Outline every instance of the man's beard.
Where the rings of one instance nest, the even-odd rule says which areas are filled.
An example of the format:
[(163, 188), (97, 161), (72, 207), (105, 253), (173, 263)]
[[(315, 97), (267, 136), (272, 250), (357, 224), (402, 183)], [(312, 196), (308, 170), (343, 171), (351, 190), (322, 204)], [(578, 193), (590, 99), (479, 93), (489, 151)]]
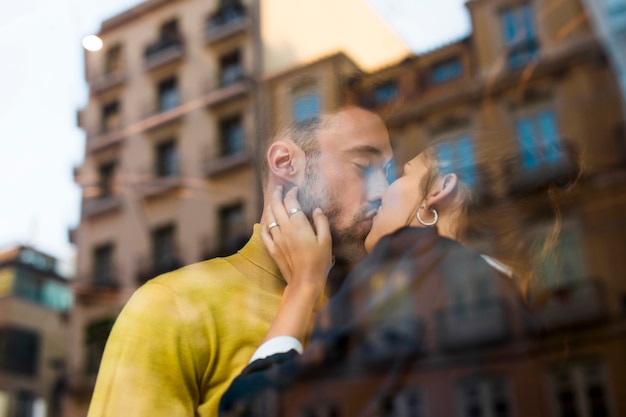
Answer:
[(354, 262), (358, 261), (363, 258), (366, 254), (364, 243), (366, 237), (369, 231), (362, 231), (361, 222), (369, 208), (365, 208), (354, 217), (347, 228), (340, 229), (337, 224), (341, 211), (334, 195), (327, 190), (320, 178), (318, 164), (315, 155), (307, 160), (304, 183), (299, 189), (298, 198), (304, 213), (305, 213), (313, 226), (312, 215), (313, 210), (318, 207), (322, 209), (327, 218), (329, 223), (333, 246), (333, 253), (337, 256), (349, 261)]

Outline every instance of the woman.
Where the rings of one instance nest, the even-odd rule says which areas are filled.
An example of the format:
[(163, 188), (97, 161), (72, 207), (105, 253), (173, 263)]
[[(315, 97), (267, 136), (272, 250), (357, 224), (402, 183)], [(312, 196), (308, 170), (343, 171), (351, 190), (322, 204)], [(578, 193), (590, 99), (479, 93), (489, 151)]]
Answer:
[[(506, 185), (496, 180), (503, 175), (480, 164), (455, 170), (445, 156), (445, 144), (435, 144), (405, 164), (402, 176), (387, 188), (365, 244), (369, 254), (349, 275), (340, 290), (317, 316), (311, 343), (300, 358), (295, 351), (302, 351), (296, 342), (294, 351), (286, 353), (275, 344), (287, 337), (304, 344), (314, 307), (322, 294), (331, 263), (330, 242), (327, 221), (319, 209), (313, 213), (313, 228), (299, 209), (295, 189), (290, 190), (282, 199), (282, 189), (274, 192), (271, 207), (274, 223), (280, 226), (264, 229), (263, 240), (288, 282), (281, 307), (264, 343), (253, 357), (251, 364), (233, 384), (223, 399), (221, 413), (228, 415), (274, 415), (280, 407), (267, 402), (272, 398), (289, 411), (302, 406), (304, 387), (326, 387), (328, 392), (337, 391), (327, 387), (352, 387), (354, 395), (341, 399), (333, 412), (345, 415), (377, 415), (393, 412), (395, 398), (407, 385), (406, 381), (424, 374), (408, 370), (443, 356), (445, 364), (460, 363), (469, 366), (485, 363), (483, 355), (506, 351), (522, 363), (528, 358), (519, 356), (519, 345), (511, 342), (536, 329), (520, 296), (528, 294), (538, 260), (547, 253), (554, 239), (547, 239), (539, 251), (526, 242), (519, 230), (527, 224), (517, 206), (511, 204)], [(555, 183), (540, 192), (555, 204), (554, 186), (567, 186), (579, 176), (577, 170), (571, 170), (566, 178), (553, 178)], [(478, 160), (501, 160), (493, 147), (477, 155)], [(475, 356), (468, 362), (458, 359), (468, 351)], [(447, 412), (445, 401), (436, 405), (442, 414)], [(551, 234), (559, 232), (555, 225)]]

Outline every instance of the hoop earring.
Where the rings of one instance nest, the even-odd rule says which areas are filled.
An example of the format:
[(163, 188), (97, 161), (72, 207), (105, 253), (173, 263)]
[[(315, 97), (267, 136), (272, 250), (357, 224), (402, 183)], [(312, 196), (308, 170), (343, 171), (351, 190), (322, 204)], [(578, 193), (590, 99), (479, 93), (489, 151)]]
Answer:
[(425, 205), (421, 205), (423, 206), (420, 206), (416, 214), (416, 217), (419, 222), (423, 225), (427, 227), (429, 227), (433, 226), (437, 223), (438, 219), (438, 214), (436, 210), (434, 209), (427, 209), (432, 212), (434, 216), (434, 219), (430, 222), (426, 222), (421, 218), (420, 214), (420, 210), (425, 209), (426, 209)]

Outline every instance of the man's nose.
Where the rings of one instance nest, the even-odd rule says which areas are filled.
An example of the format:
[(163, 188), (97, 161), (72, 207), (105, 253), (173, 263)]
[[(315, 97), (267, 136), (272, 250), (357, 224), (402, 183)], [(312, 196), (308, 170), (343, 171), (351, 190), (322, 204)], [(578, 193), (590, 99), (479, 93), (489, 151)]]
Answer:
[(384, 192), (389, 185), (386, 175), (383, 171), (375, 171), (368, 176), (367, 183), (366, 196), (367, 200), (371, 202), (380, 201)]

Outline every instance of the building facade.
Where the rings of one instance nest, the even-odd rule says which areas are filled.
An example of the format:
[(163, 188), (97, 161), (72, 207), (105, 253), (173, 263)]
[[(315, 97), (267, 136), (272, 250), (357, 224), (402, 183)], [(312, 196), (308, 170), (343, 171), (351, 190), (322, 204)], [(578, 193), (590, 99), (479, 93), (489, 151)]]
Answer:
[[(90, 93), (86, 106), (78, 112), (78, 124), (86, 133), (85, 161), (75, 169), (75, 181), (82, 189), (81, 223), (70, 234), (78, 254), (74, 291), (77, 303), (71, 314), (65, 416), (85, 416), (102, 353), (113, 322), (133, 291), (150, 278), (184, 265), (237, 251), (248, 238), (261, 213), (262, 195), (254, 161), (258, 144), (263, 138), (264, 102), (260, 85), (269, 71), (278, 71), (342, 48), (360, 46), (355, 58), (363, 63), (394, 59), (407, 52), (403, 44), (367, 6), (352, 0), (348, 9), (367, 20), (367, 27), (355, 21), (344, 22), (342, 36), (320, 37), (304, 30), (286, 33), (275, 21), (321, 23), (331, 17), (336, 6), (331, 1), (319, 2), (313, 15), (284, 1), (230, 0), (149, 0), (102, 23), (99, 35), (105, 45), (101, 51), (85, 53), (85, 71)], [(375, 48), (364, 48), (365, 34), (386, 40)]]
[[(626, 246), (626, 144), (624, 107), (619, 75), (583, 1), (546, 1), (474, 0), (466, 3), (474, 28), (469, 36), (418, 56), (409, 56), (393, 65), (369, 72), (353, 64), (345, 71), (322, 73), (320, 61), (300, 67), (267, 81), (273, 91), (292, 91), (290, 107), (275, 98), (276, 121), (297, 117), (297, 99), (300, 84), (316, 87), (320, 111), (332, 110), (337, 103), (360, 105), (379, 113), (387, 123), (399, 167), (436, 140), (446, 144), (439, 150), (456, 169), (469, 170), (478, 154), (494, 145), (510, 149), (511, 158), (501, 160), (480, 154), (481, 159), (490, 161), (485, 172), (467, 172), (479, 182), (485, 174), (494, 179), (493, 192), (519, 206), (520, 221), (537, 242), (546, 241), (552, 225), (543, 218), (553, 209), (539, 198), (538, 191), (555, 182), (577, 179), (566, 155), (574, 148), (582, 161), (583, 171), (569, 199), (562, 207), (562, 222), (554, 261), (544, 264), (535, 290), (542, 294), (535, 307), (538, 321), (544, 324), (548, 335), (539, 339), (530, 329), (508, 332), (514, 325), (505, 320), (506, 305), (496, 302), (491, 309), (471, 302), (482, 295), (470, 288), (458, 292), (460, 299), (450, 299), (447, 307), (426, 317), (423, 325), (433, 330), (434, 340), (421, 355), (417, 365), (406, 372), (402, 390), (380, 399), (381, 409), (369, 410), (373, 415), (398, 416), (513, 416), (540, 415), (563, 416), (619, 416), (626, 413), (624, 385), (624, 340), (626, 287), (622, 278), (626, 267), (622, 254)], [(348, 360), (333, 364), (333, 369), (312, 370), (310, 379), (258, 407), (279, 407), (283, 415), (338, 416), (356, 415), (363, 396), (374, 396), (399, 352), (390, 346), (367, 357), (360, 354), (361, 343), (347, 341)], [(512, 356), (503, 364), (502, 354), (522, 347), (532, 350), (536, 368), (527, 368)], [(472, 348), (495, 338), (500, 341), (485, 348), (485, 362), (477, 363)], [(461, 304), (470, 307), (460, 314), (455, 307)], [(380, 345), (385, 346), (385, 334), (381, 334)], [(361, 340), (357, 330), (350, 337)]]
[(68, 313), (72, 306), (72, 294), (70, 282), (67, 278), (59, 273), (56, 259), (29, 246), (20, 246), (0, 252), (0, 415), (8, 417), (31, 416), (41, 417), (46, 416), (61, 417), (61, 405), (65, 376), (68, 329)]

